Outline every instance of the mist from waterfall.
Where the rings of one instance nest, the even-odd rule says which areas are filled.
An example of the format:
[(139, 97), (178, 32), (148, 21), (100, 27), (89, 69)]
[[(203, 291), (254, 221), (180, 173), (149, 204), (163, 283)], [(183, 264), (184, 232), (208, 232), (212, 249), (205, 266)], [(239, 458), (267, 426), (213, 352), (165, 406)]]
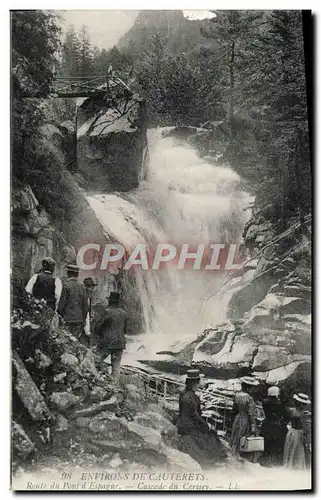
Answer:
[[(138, 188), (128, 193), (121, 193), (89, 196), (88, 200), (104, 228), (105, 232), (128, 249), (133, 249), (137, 243), (145, 243), (153, 249), (157, 243), (188, 244), (239, 243), (248, 212), (249, 195), (241, 190), (239, 175), (226, 166), (219, 166), (208, 163), (199, 157), (196, 151), (183, 142), (171, 137), (162, 137), (162, 129), (148, 131), (149, 157), (147, 180), (141, 181)], [(157, 270), (143, 270), (140, 266), (136, 266), (135, 279), (143, 310), (144, 330), (156, 350), (165, 349), (178, 341), (195, 338), (203, 328), (224, 321), (226, 317), (228, 297), (219, 293), (226, 273), (211, 272), (189, 269), (178, 270), (174, 265)]]

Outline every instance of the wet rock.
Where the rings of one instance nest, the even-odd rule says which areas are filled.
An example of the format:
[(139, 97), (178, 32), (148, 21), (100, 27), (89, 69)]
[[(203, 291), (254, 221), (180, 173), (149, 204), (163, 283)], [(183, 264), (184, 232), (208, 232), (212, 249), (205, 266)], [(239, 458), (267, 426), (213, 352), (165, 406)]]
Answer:
[(49, 410), (41, 393), (32, 379), (16, 351), (13, 351), (12, 356), (12, 361), (16, 371), (16, 381), (15, 388), (22, 402), (33, 420), (38, 421), (44, 420), (49, 414)]
[(235, 292), (231, 298), (228, 307), (228, 312), (227, 314), (229, 319), (233, 319), (242, 318), (245, 313), (251, 310), (251, 308), (262, 301), (271, 287), (277, 282), (277, 278), (273, 272), (274, 271), (268, 271), (258, 277), (253, 278), (250, 282), (246, 283), (241, 289)]
[(264, 346), (259, 346), (258, 351), (255, 357), (252, 365), (252, 369), (256, 371), (267, 371), (273, 370), (280, 367), (283, 367), (297, 361), (306, 361), (310, 358), (299, 354), (290, 354), (288, 350), (273, 346), (269, 345), (262, 345)]
[(55, 392), (51, 394), (50, 399), (51, 403), (59, 410), (65, 410), (80, 402), (81, 398), (80, 397), (68, 392)]
[[(278, 384), (287, 380), (298, 370), (300, 366), (306, 364), (306, 361), (296, 361), (280, 367), (264, 372), (259, 372), (253, 371), (253, 374), (262, 380), (263, 380), (269, 385), (273, 385)], [(311, 364), (311, 361), (308, 361), (308, 364)]]
[(26, 459), (31, 453), (35, 451), (36, 448), (34, 443), (30, 439), (26, 433), (21, 425), (13, 421), (12, 424), (12, 445), (13, 449), (21, 458)]
[(218, 329), (214, 330), (206, 335), (205, 339), (199, 343), (195, 350), (194, 357), (194, 361), (200, 357), (197, 354), (203, 353), (212, 356), (220, 352), (225, 344), (227, 337), (229, 333), (235, 332), (235, 326), (232, 324), (226, 324), (222, 329)]
[(232, 344), (229, 351), (227, 351), (224, 345), (224, 350), (212, 356), (212, 365), (218, 368), (223, 367), (229, 370), (233, 370), (251, 366), (254, 352), (256, 351), (257, 347), (257, 343), (253, 339), (249, 338), (245, 335), (242, 335), (232, 339)]

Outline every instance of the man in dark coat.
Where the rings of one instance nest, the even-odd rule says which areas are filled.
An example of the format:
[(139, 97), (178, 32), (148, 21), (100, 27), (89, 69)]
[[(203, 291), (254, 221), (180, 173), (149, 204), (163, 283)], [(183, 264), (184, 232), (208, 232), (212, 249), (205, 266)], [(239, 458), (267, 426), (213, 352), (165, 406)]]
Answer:
[(54, 311), (59, 300), (61, 294), (62, 288), (61, 280), (58, 278), (54, 278), (53, 275), (55, 268), (56, 263), (51, 257), (47, 257), (42, 260), (42, 269), (37, 273), (32, 276), (28, 283), (26, 287), (26, 291), (31, 294), (38, 299), (44, 299), (49, 307), (50, 306)]
[(268, 388), (268, 397), (263, 402), (263, 407), (265, 415), (260, 434), (264, 439), (264, 451), (260, 461), (261, 465), (269, 467), (274, 466), (281, 466), (283, 462), (283, 453), (286, 436), (288, 430), (287, 427), (288, 415), (285, 407), (279, 399), (280, 389), (276, 386)]
[(84, 328), (88, 311), (88, 298), (84, 285), (78, 281), (79, 268), (74, 265), (67, 265), (67, 279), (63, 286), (63, 287), (58, 307), (58, 312), (64, 320), (66, 325), (72, 334), (83, 344), (87, 346), (88, 342), (87, 338), (84, 332)]
[(112, 375), (117, 384), (119, 380), (122, 354), (126, 346), (126, 342), (125, 337), (127, 325), (127, 316), (125, 312), (119, 305), (120, 297), (119, 292), (111, 292), (110, 294), (108, 306), (97, 320), (94, 329), (94, 334), (99, 338), (98, 345), (101, 356), (101, 363), (102, 367), (105, 359), (109, 354), (111, 357)]
[(201, 414), (200, 403), (200, 399), (194, 392), (198, 390), (200, 381), (200, 375), (198, 369), (191, 369), (187, 371), (186, 384), (186, 389), (180, 394), (179, 401), (179, 416), (176, 425), (181, 438), (179, 447), (181, 451), (188, 454), (193, 458), (204, 468), (210, 467), (226, 458), (226, 454), (223, 448), (219, 438), (215, 431), (203, 418)]

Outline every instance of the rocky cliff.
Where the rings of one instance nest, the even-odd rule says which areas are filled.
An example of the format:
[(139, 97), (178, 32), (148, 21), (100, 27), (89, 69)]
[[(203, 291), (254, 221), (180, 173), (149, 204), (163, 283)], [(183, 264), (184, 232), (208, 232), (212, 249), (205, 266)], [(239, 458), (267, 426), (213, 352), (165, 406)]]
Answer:
[[(201, 332), (195, 341), (180, 350), (169, 350), (160, 357), (146, 362), (151, 365), (167, 371), (183, 372), (192, 364), (198, 366), (208, 377), (227, 380), (254, 373), (263, 383), (270, 385), (278, 384), (290, 394), (294, 389), (309, 393), (311, 389), (311, 242), (308, 236), (302, 234), (299, 220), (294, 217), (289, 222), (286, 230), (280, 230), (276, 224), (258, 212), (253, 214), (244, 231), (244, 247), (251, 255), (236, 274), (229, 277), (223, 289), (218, 292), (231, 294), (228, 312), (228, 321)], [(307, 216), (306, 223), (311, 232), (311, 219)]]
[(143, 169), (144, 161), (147, 149), (144, 102), (138, 95), (134, 95), (120, 83), (113, 93), (112, 99), (106, 93), (79, 101), (77, 112), (77, 170), (85, 178), (85, 189), (100, 192), (116, 191), (127, 191), (138, 186)]

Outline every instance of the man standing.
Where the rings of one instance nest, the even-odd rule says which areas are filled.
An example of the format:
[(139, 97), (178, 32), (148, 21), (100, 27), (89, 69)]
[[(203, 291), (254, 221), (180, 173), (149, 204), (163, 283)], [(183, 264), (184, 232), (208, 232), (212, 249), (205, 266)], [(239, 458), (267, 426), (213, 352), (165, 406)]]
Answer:
[(64, 320), (66, 325), (72, 334), (83, 344), (87, 346), (88, 342), (84, 332), (84, 328), (88, 311), (88, 299), (84, 285), (78, 281), (79, 268), (75, 265), (68, 265), (66, 269), (67, 273), (67, 279), (63, 286), (63, 287), (58, 307), (58, 312)]
[(119, 381), (122, 353), (126, 346), (126, 342), (125, 338), (127, 322), (127, 316), (125, 312), (119, 305), (120, 295), (118, 292), (111, 292), (109, 298), (109, 305), (97, 320), (94, 333), (99, 337), (99, 350), (101, 354), (101, 364), (109, 354), (111, 357), (112, 375), (116, 383)]
[(26, 287), (26, 291), (31, 294), (38, 299), (44, 299), (49, 307), (51, 307), (54, 311), (59, 301), (62, 289), (62, 285), (61, 281), (58, 277), (54, 279), (53, 274), (55, 269), (56, 263), (51, 257), (47, 257), (42, 260), (42, 269), (37, 273), (32, 276), (28, 283)]

